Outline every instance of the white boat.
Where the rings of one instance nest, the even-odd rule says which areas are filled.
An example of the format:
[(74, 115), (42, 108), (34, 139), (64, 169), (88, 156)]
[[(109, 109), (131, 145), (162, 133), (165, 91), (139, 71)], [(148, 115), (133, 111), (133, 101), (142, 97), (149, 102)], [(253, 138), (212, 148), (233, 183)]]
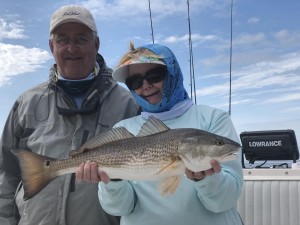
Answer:
[[(291, 142), (287, 141), (279, 146), (269, 146), (276, 143), (277, 145), (282, 139), (278, 136), (274, 138), (275, 136), (253, 137), (260, 141), (256, 142), (250, 140), (253, 136), (245, 142), (241, 139), (243, 147), (243, 161), (244, 185), (243, 190), (239, 199), (237, 207), (244, 225), (300, 225), (300, 162), (295, 161), (300, 158), (297, 144), (293, 131), (292, 133)], [(258, 155), (251, 157), (256, 157), (261, 154), (261, 160), (265, 157), (264, 159), (273, 158), (267, 162), (261, 161), (254, 164), (244, 164), (247, 162), (245, 155), (251, 152)], [(259, 145), (262, 149), (255, 148), (251, 149), (254, 145), (259, 146), (252, 143), (264, 143)], [(268, 142), (271, 138), (273, 142)], [(250, 142), (250, 148), (246, 149), (249, 145)], [(275, 135), (279, 133), (276, 130)], [(284, 161), (281, 159), (290, 159)]]
[(244, 169), (244, 185), (243, 190), (238, 202), (238, 210), (243, 221), (244, 225), (300, 225), (300, 169), (294, 169), (288, 168), (286, 169)]

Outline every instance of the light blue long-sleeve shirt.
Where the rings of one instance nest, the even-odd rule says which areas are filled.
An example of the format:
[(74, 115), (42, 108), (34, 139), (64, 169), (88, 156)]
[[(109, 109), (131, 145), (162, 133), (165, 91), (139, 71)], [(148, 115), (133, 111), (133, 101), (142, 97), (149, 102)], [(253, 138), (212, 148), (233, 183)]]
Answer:
[[(121, 225), (169, 225), (241, 225), (242, 223), (237, 211), (236, 206), (243, 184), (243, 176), (241, 162), (240, 158), (235, 160), (221, 163), (222, 171), (196, 182), (189, 179), (185, 176), (182, 176), (180, 184), (175, 194), (167, 196), (161, 196), (157, 190), (158, 181), (124, 181), (110, 182), (107, 184), (99, 183), (99, 190), (98, 194), (100, 202), (104, 210), (109, 214), (121, 216)], [(229, 138), (239, 143), (239, 139), (229, 116), (225, 111), (202, 105), (200, 106), (193, 106), (181, 116), (173, 119), (163, 121), (169, 128), (197, 128)], [(136, 117), (121, 121), (115, 126), (124, 126), (135, 135), (139, 132), (141, 125), (146, 122), (140, 115)]]

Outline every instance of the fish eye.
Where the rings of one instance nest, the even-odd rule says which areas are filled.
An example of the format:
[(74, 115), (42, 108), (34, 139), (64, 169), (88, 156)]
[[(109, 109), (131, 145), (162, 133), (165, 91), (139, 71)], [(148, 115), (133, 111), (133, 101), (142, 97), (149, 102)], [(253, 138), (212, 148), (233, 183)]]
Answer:
[(217, 146), (221, 146), (225, 144), (224, 143), (222, 140), (216, 140), (216, 144)]
[(50, 160), (46, 160), (45, 163), (46, 166), (50, 166)]

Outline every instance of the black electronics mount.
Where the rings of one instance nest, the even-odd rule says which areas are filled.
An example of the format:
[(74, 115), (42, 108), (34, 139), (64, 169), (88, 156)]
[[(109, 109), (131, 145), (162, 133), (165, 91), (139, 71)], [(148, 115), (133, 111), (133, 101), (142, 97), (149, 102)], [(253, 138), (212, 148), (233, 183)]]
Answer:
[[(240, 137), (242, 145), (242, 165), (245, 169), (245, 159), (248, 160), (250, 165), (254, 164), (255, 161), (265, 161), (260, 165), (256, 166), (255, 168), (261, 168), (266, 162), (270, 160), (275, 161), (279, 161), (292, 160), (294, 164), (298, 158), (299, 160), (299, 152), (296, 139), (295, 132), (289, 129), (290, 130), (281, 130), (259, 131), (246, 131), (241, 133)], [(273, 165), (273, 168), (289, 168), (287, 163), (282, 163), (279, 165)], [(265, 167), (268, 168), (272, 168), (272, 167)]]

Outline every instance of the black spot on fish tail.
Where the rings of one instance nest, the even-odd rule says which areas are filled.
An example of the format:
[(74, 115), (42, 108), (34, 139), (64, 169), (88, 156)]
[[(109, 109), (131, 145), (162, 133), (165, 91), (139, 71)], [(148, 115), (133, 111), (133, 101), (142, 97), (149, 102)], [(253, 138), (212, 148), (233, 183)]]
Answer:
[(48, 185), (51, 181), (57, 177), (46, 171), (47, 167), (51, 164), (52, 161), (55, 161), (55, 159), (24, 150), (13, 150), (14, 154), (16, 155), (19, 160), (21, 170), (21, 174), (22, 182), (24, 189), (24, 200), (27, 200), (33, 197)]

